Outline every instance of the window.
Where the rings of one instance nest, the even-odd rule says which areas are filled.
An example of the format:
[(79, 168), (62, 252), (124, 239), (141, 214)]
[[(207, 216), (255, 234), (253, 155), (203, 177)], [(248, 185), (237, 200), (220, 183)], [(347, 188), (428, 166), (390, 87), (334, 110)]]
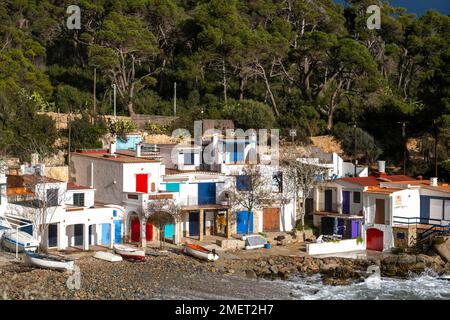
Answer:
[(252, 177), (243, 175), (241, 176), (237, 176), (236, 179), (236, 189), (239, 191), (249, 191), (251, 187), (251, 178)]
[(47, 204), (47, 206), (50, 207), (58, 206), (58, 189), (48, 189), (46, 193), (47, 199), (46, 198)]
[(444, 220), (450, 221), (450, 200), (445, 200), (444, 209)]
[(83, 193), (75, 193), (73, 196), (73, 204), (76, 206), (84, 207), (85, 203), (85, 194)]
[(353, 203), (361, 203), (361, 193), (359, 192), (353, 192)]
[(194, 165), (195, 162), (194, 159), (195, 154), (193, 153), (184, 153), (184, 165)]
[(430, 223), (434, 224), (438, 224), (439, 222), (435, 220), (441, 220), (443, 217), (443, 200), (439, 199), (430, 199)]
[(283, 191), (283, 177), (282, 172), (277, 172), (272, 175), (272, 188), (273, 192), (282, 193)]

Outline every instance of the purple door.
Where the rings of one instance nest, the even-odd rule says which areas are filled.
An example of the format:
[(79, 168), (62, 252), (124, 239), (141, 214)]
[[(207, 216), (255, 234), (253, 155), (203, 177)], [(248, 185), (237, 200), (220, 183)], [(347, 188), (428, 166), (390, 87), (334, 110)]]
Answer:
[(348, 191), (344, 191), (342, 192), (343, 198), (343, 213), (345, 214), (349, 214), (350, 212), (350, 192)]
[(352, 220), (351, 223), (351, 238), (354, 239), (360, 236), (360, 222), (357, 220)]

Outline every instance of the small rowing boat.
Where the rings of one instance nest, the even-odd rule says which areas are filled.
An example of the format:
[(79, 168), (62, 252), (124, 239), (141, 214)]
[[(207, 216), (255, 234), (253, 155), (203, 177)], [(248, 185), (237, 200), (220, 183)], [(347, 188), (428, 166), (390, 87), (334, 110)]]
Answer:
[(19, 231), (11, 229), (3, 232), (2, 239), (2, 245), (11, 252), (15, 252), (17, 247), (18, 252), (31, 251), (35, 251), (39, 246), (39, 242), (34, 237), (27, 233), (23, 231)]
[(117, 254), (126, 259), (137, 260), (144, 261), (145, 259), (145, 250), (127, 246), (123, 245), (115, 244), (114, 246), (114, 250)]
[(43, 268), (61, 270), (74, 270), (74, 261), (72, 260), (57, 256), (42, 254), (25, 251), (25, 261), (28, 265)]
[(215, 261), (219, 259), (219, 255), (216, 253), (214, 249), (210, 250), (206, 248), (199, 245), (186, 243), (185, 246), (185, 253), (199, 259), (210, 261)]
[(114, 253), (106, 252), (99, 251), (94, 254), (94, 258), (110, 262), (118, 262), (123, 261), (122, 257), (120, 255), (112, 254)]

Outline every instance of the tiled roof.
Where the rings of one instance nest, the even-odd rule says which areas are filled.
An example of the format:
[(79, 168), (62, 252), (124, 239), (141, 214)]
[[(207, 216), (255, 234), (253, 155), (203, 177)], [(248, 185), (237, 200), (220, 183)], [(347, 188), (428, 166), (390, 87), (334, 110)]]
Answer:
[(93, 188), (86, 186), (78, 185), (74, 183), (70, 182), (68, 183), (67, 184), (67, 190), (88, 190), (93, 189)]
[(134, 156), (121, 154), (116, 154), (113, 156), (108, 154), (102, 153), (82, 153), (74, 152), (76, 153), (72, 153), (72, 155), (76, 155), (86, 157), (99, 159), (116, 162), (121, 163), (158, 163), (161, 161), (141, 157), (139, 158)]
[(63, 181), (44, 176), (27, 174), (25, 175), (8, 175), (7, 178), (7, 184), (8, 188), (17, 188), (24, 187), (28, 185), (40, 184), (47, 183), (63, 183)]
[(404, 175), (384, 175), (386, 176), (378, 177), (371, 176), (367, 177), (351, 177), (341, 178), (336, 181), (343, 181), (362, 186), (379, 186), (381, 182), (391, 182), (408, 181), (412, 181), (416, 180), (412, 178)]
[(402, 189), (392, 188), (387, 188), (373, 187), (369, 187), (369, 189), (364, 193), (375, 194), (384, 194), (388, 195), (399, 191), (402, 191)]

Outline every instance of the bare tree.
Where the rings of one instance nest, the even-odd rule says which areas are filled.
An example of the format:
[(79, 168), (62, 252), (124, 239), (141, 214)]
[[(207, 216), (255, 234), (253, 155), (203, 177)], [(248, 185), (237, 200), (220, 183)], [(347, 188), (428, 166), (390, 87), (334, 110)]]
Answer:
[(242, 208), (248, 211), (248, 217), (247, 234), (250, 234), (250, 225), (251, 213), (255, 210), (261, 209), (263, 207), (270, 204), (273, 200), (271, 177), (270, 179), (263, 175), (258, 165), (247, 165), (242, 169), (242, 174), (236, 177), (231, 186), (227, 191), (229, 196), (231, 205), (236, 208)]
[(295, 207), (297, 219), (300, 218), (302, 226), (302, 230), (304, 230), (304, 220), (306, 212), (306, 200), (311, 194), (314, 189), (323, 183), (328, 169), (322, 165), (320, 165), (319, 158), (312, 158), (312, 153), (307, 150), (300, 150), (292, 148), (286, 148), (281, 156), (281, 162), (285, 170), (286, 179), (285, 180), (285, 184), (286, 192), (295, 198), (296, 208)]
[(24, 188), (28, 195), (26, 198), (11, 204), (10, 209), (11, 211), (16, 212), (16, 215), (27, 219), (31, 221), (34, 230), (36, 230), (37, 238), (40, 243), (40, 251), (46, 251), (47, 246), (42, 244), (43, 237), (47, 234), (48, 228), (52, 220), (54, 215), (58, 209), (63, 209), (62, 206), (67, 199), (67, 194), (60, 186), (61, 182), (52, 180), (42, 175), (42, 173), (35, 173), (30, 175), (18, 176), (12, 176), (18, 180), (15, 184)]
[(146, 209), (141, 211), (141, 224), (145, 226), (141, 228), (141, 243), (142, 247), (146, 247), (146, 233), (145, 224), (148, 220), (154, 225), (158, 226), (160, 237), (160, 248), (163, 249), (165, 244), (165, 240), (164, 229), (166, 225), (173, 224), (175, 227), (181, 219), (182, 213), (181, 208), (172, 200), (165, 199), (161, 200), (150, 201)]

